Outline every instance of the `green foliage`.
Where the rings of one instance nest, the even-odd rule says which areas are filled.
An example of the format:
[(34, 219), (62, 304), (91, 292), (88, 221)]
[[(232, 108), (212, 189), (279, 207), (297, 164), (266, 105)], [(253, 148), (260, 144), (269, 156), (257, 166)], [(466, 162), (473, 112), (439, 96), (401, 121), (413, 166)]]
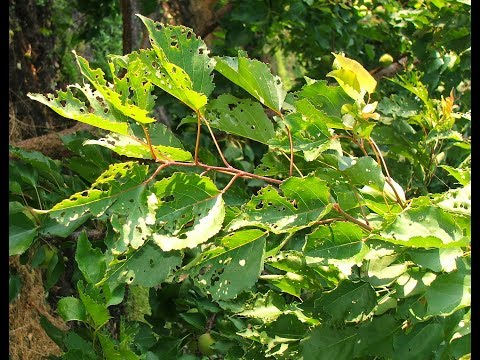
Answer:
[[(30, 98), (44, 103), (62, 116), (98, 127), (99, 137), (82, 133), (63, 139), (84, 161), (55, 162), (42, 155), (10, 147), (10, 255), (22, 254), (47, 267), (51, 286), (64, 268), (61, 246), (74, 249), (75, 295), (62, 298), (56, 308), (66, 321), (77, 321), (76, 329), (63, 334), (44, 321), (45, 328), (63, 350), (62, 358), (153, 359), (198, 359), (203, 355), (220, 359), (277, 359), (428, 358), (455, 359), (470, 353), (470, 147), (465, 131), (467, 115), (453, 112), (453, 98), (433, 99), (418, 74), (400, 76), (391, 84), (406, 92), (379, 97), (376, 82), (359, 62), (334, 52), (333, 70), (328, 75), (340, 85), (310, 79), (296, 91), (287, 92), (267, 65), (240, 52), (236, 56), (210, 57), (205, 44), (190, 29), (179, 26), (164, 26), (142, 16), (153, 48), (109, 58), (112, 82), (80, 56), (76, 60), (86, 84), (72, 86), (54, 95), (29, 94)], [(181, 103), (189, 111), (175, 131), (155, 123), (152, 113), (156, 86)], [(123, 303), (127, 286), (149, 287), (149, 309), (141, 319), (114, 318), (112, 306)], [(227, 92), (215, 96), (213, 69), (244, 91), (242, 98)], [(39, 240), (51, 241), (62, 238), (49, 256)], [(309, 5), (325, 11), (318, 3), (306, 1), (296, 3), (296, 13)], [(111, 333), (108, 326), (114, 321), (119, 331)], [(253, 150), (250, 139), (262, 145)], [(237, 10), (232, 16), (243, 19)], [(259, 25), (264, 17), (254, 17)], [(259, 1), (260, 11), (267, 6)]]

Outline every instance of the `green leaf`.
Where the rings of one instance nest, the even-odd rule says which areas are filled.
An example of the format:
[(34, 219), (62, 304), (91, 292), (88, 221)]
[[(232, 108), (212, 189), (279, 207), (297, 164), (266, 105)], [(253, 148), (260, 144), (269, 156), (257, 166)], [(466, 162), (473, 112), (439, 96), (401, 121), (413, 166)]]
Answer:
[(308, 289), (311, 287), (308, 278), (296, 273), (288, 272), (284, 275), (262, 275), (260, 278), (265, 281), (277, 288), (282, 292), (292, 295), (300, 299), (302, 294), (302, 290)]
[(272, 123), (265, 113), (263, 107), (258, 103), (248, 99), (239, 99), (229, 94), (221, 94), (218, 98), (213, 100), (207, 105), (206, 118), (209, 121), (211, 126), (231, 134), (242, 136), (265, 144), (275, 135), (274, 128)]
[(137, 15), (145, 25), (150, 35), (150, 41), (154, 49), (162, 49), (163, 53), (169, 62), (181, 67), (188, 75), (192, 82), (192, 89), (197, 92), (202, 93), (209, 97), (214, 88), (213, 77), (211, 74), (215, 66), (215, 60), (208, 56), (209, 52), (203, 40), (195, 35), (192, 29), (182, 26), (165, 25), (154, 21), (137, 13)]
[[(102, 97), (100, 92), (91, 90), (90, 86), (86, 83), (83, 88), (77, 84), (68, 86), (66, 91), (56, 90), (56, 97), (49, 93), (46, 97), (40, 94), (26, 94), (30, 99), (35, 100), (49, 107), (63, 117), (75, 120), (106, 130), (126, 135), (128, 134), (128, 126), (127, 119), (114, 113), (113, 106), (106, 103)], [(76, 97), (71, 91), (72, 87), (80, 90), (86, 97), (88, 101), (88, 105)]]
[(251, 318), (261, 319), (266, 322), (272, 321), (279, 317), (282, 313), (283, 314), (286, 306), (285, 301), (281, 295), (275, 292), (269, 290), (266, 294), (257, 293), (255, 297), (243, 305), (243, 309), (236, 314), (239, 316), (243, 316)]
[(263, 262), (265, 251), (265, 246), (266, 232), (259, 230), (253, 229), (235, 232), (224, 237), (220, 241), (221, 245), (203, 253), (199, 264), (189, 271), (190, 275), (198, 286), (206, 289), (212, 296), (213, 300), (226, 300), (236, 297), (239, 293), (252, 287), (256, 282), (263, 268)]
[(414, 269), (410, 269), (400, 276), (396, 281), (395, 287), (396, 293), (395, 293), (397, 298), (403, 298), (410, 297), (421, 294), (424, 294), (428, 286), (430, 286), (437, 276), (436, 274), (422, 270), (421, 271)]
[[(144, 159), (152, 159), (152, 155), (148, 144), (132, 137), (118, 134), (110, 134), (105, 137), (97, 140), (88, 140), (83, 143), (87, 145), (92, 144), (99, 145), (110, 149), (120, 155), (130, 157)], [(178, 148), (160, 145), (152, 145), (155, 153), (159, 159), (166, 159), (170, 161), (188, 161), (192, 160), (192, 155), (187, 151)]]
[(462, 185), (465, 186), (471, 181), (471, 169), (462, 169), (456, 168), (446, 165), (439, 165), (439, 167), (444, 169)]
[(32, 219), (22, 212), (25, 208), (23, 206), (15, 208), (11, 206), (15, 203), (10, 201), (9, 206), (9, 256), (18, 255), (23, 254), (31, 245), (37, 237), (38, 233), (38, 227)]
[(280, 77), (272, 75), (267, 65), (257, 60), (245, 58), (240, 52), (237, 57), (215, 57), (217, 62), (215, 68), (220, 73), (234, 83), (244, 89), (264, 105), (278, 113), (281, 111), (286, 94), (281, 81)]
[(270, 185), (265, 187), (260, 190), (257, 196), (253, 196), (251, 200), (242, 207), (242, 214), (228, 225), (227, 231), (235, 230), (246, 226), (255, 226), (269, 230), (277, 234), (301, 229), (310, 226), (315, 222), (319, 220), (331, 210), (329, 189), (324, 181), (311, 175), (304, 178), (291, 177), (280, 185), (280, 189), (283, 193), (284, 197), (274, 188)]
[(394, 222), (384, 228), (380, 235), (382, 240), (410, 247), (420, 247), (427, 248), (431, 247), (438, 248), (452, 248), (468, 245), (469, 239), (463, 233), (462, 229), (455, 221), (454, 217), (438, 207), (430, 206), (422, 206), (420, 207), (407, 209), (397, 216)]
[(98, 217), (111, 217), (113, 228), (120, 234), (121, 240), (117, 251), (124, 251), (128, 245), (137, 248), (142, 245), (151, 232), (149, 225), (153, 223), (153, 215), (155, 207), (155, 199), (147, 198), (146, 186), (143, 182), (146, 178), (148, 167), (131, 162), (112, 164), (92, 185), (90, 189), (77, 193), (57, 204), (48, 211), (50, 217), (55, 218), (60, 225), (66, 226), (80, 218), (87, 215)]
[(314, 83), (305, 85), (302, 87), (301, 91), (296, 94), (300, 99), (294, 102), (295, 106), (299, 112), (307, 116), (317, 117), (322, 121), (330, 128), (344, 129), (345, 127), (342, 120), (343, 113), (342, 115), (341, 109), (343, 105), (351, 103), (351, 100), (340, 86), (331, 86), (327, 84), (327, 81), (324, 80), (320, 81), (315, 81)]
[(153, 188), (158, 204), (155, 223), (157, 228), (153, 235), (154, 242), (164, 251), (177, 250), (185, 248), (193, 248), (200, 244), (205, 242), (220, 231), (225, 215), (225, 205), (222, 197), (215, 185), (209, 178), (193, 174), (175, 173), (172, 177), (163, 179), (155, 183)]
[(22, 281), (20, 276), (16, 275), (9, 275), (9, 303), (12, 303), (13, 299), (14, 301), (20, 293), (22, 286), (23, 286)]
[(52, 180), (53, 183), (60, 187), (64, 182), (63, 178), (61, 174), (61, 168), (58, 160), (55, 161), (48, 157), (37, 151), (27, 151), (21, 148), (9, 145), (9, 153), (22, 160), (27, 163), (31, 164), (39, 173), (42, 176), (49, 180)]
[(127, 346), (122, 346), (122, 344), (118, 345), (116, 341), (115, 341), (109, 336), (99, 333), (98, 336), (106, 360), (137, 360), (140, 358)]
[(430, 285), (426, 291), (425, 295), (427, 302), (427, 315), (439, 315), (444, 316), (449, 315), (459, 309), (470, 306), (471, 302), (471, 275), (456, 271), (448, 274), (439, 275)]
[(57, 306), (57, 310), (61, 317), (66, 321), (70, 321), (74, 320), (81, 321), (86, 321), (86, 314), (85, 307), (80, 299), (73, 297), (62, 297), (58, 302)]
[(420, 324), (414, 327), (410, 333), (401, 333), (395, 336), (393, 345), (394, 349), (393, 360), (410, 358), (427, 359), (432, 358), (436, 352), (439, 345), (443, 340), (443, 333), (441, 325), (433, 323), (424, 325)]
[(77, 263), (80, 270), (84, 276), (87, 282), (94, 284), (98, 282), (103, 276), (105, 272), (106, 268), (106, 260), (105, 256), (100, 249), (94, 249), (88, 239), (85, 231), (83, 231), (78, 238), (76, 250), (75, 255), (75, 259)]
[(86, 313), (90, 316), (96, 329), (100, 328), (102, 326), (110, 319), (110, 315), (106, 304), (92, 297), (87, 293), (88, 289), (82, 289), (82, 286), (77, 286), (79, 295), (84, 308)]
[(151, 123), (156, 121), (155, 119), (148, 116), (149, 110), (139, 107), (126, 97), (122, 98), (122, 95), (118, 92), (105, 80), (103, 71), (100, 69), (91, 69), (87, 60), (84, 58), (78, 55), (73, 51), (77, 61), (80, 70), (83, 76), (87, 78), (101, 95), (100, 98), (105, 102), (112, 106), (116, 110), (125, 116), (143, 124)]
[(162, 49), (154, 45), (154, 49), (144, 50), (143, 49), (124, 56), (124, 61), (128, 63), (133, 62), (140, 62), (144, 73), (144, 78), (176, 98), (195, 111), (201, 109), (208, 101), (206, 96), (202, 93), (193, 90), (193, 82), (183, 68), (168, 61)]
[(383, 191), (385, 182), (385, 179), (381, 168), (375, 160), (368, 156), (358, 158), (342, 157), (339, 160), (339, 168), (349, 179), (352, 185), (364, 185)]
[(323, 293), (320, 298), (315, 300), (314, 304), (315, 308), (336, 320), (341, 320), (358, 322), (359, 320), (368, 315), (372, 311), (376, 304), (376, 293), (369, 283), (363, 282), (353, 282), (344, 280), (333, 290)]
[(365, 322), (359, 327), (358, 334), (358, 339), (355, 343), (354, 352), (356, 358), (366, 358), (369, 356), (376, 356), (382, 358), (391, 358), (393, 355), (393, 337), (396, 332), (400, 330), (401, 324), (392, 315), (384, 315), (380, 317), (376, 317), (370, 322)]
[(357, 101), (362, 101), (366, 93), (370, 94), (374, 92), (377, 82), (373, 77), (361, 64), (354, 60), (347, 58), (342, 54), (338, 54), (332, 53), (335, 57), (333, 67), (338, 69), (330, 72), (326, 75), (336, 79), (345, 92), (353, 99)]
[(133, 249), (129, 252), (111, 261), (104, 277), (101, 282), (97, 285), (105, 283), (105, 282), (114, 288), (122, 283), (126, 283), (130, 285), (138, 285), (148, 287), (153, 287), (162, 283), (172, 272), (176, 267), (181, 265), (181, 256), (174, 252), (164, 252), (149, 242), (137, 249)]
[(67, 333), (58, 328), (54, 325), (42, 314), (40, 314), (40, 324), (45, 332), (49, 337), (51, 339), (64, 351), (66, 350), (64, 342), (65, 336), (66, 338)]
[(444, 193), (438, 194), (433, 195), (433, 203), (446, 211), (463, 216), (470, 217), (471, 215), (471, 183), (469, 183), (463, 187), (455, 189), (451, 189)]
[(334, 328), (327, 325), (323, 325), (315, 328), (307, 338), (302, 342), (303, 348), (302, 354), (304, 360), (329, 360), (333, 359), (338, 360), (350, 360), (353, 358), (354, 350), (357, 334), (357, 330), (351, 327), (341, 328)]
[(464, 253), (463, 250), (458, 248), (448, 248), (446, 249), (412, 249), (407, 252), (410, 256), (413, 261), (420, 266), (431, 270), (437, 272), (449, 272), (453, 271), (457, 269), (456, 260), (465, 254)]
[[(334, 147), (334, 144), (340, 145), (337, 140), (330, 140), (330, 134), (326, 125), (320, 120), (314, 117), (305, 116), (300, 113), (292, 113), (285, 116), (284, 120), (291, 132), (294, 151), (302, 151), (306, 161), (312, 161), (318, 158), (322, 152)], [(289, 138), (286, 134), (281, 137), (273, 138), (268, 144), (274, 148), (279, 148), (286, 152), (290, 151), (290, 143)]]
[(353, 223), (341, 222), (337, 222), (331, 225), (324, 225), (319, 227), (313, 232), (306, 236), (307, 241), (303, 249), (306, 256), (314, 258), (324, 259), (330, 261), (330, 259), (339, 260), (349, 259), (354, 257), (357, 262), (363, 260), (361, 254), (364, 254), (368, 248), (363, 241), (365, 234), (361, 227)]

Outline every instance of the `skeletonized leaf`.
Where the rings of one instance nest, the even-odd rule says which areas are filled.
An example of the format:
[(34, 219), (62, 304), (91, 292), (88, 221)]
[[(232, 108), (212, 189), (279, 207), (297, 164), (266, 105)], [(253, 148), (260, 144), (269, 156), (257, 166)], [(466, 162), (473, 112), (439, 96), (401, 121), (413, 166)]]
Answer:
[(257, 60), (247, 58), (240, 54), (236, 57), (214, 57), (217, 61), (215, 69), (231, 81), (244, 89), (267, 107), (277, 112), (281, 111), (286, 94), (281, 81), (280, 77), (273, 75), (267, 65)]
[[(82, 75), (86, 77), (101, 95), (101, 99), (109, 104), (125, 116), (143, 124), (151, 123), (156, 121), (155, 119), (148, 116), (149, 110), (140, 107), (136, 105), (129, 99), (125, 97), (122, 98), (122, 94), (118, 92), (105, 80), (103, 71), (100, 69), (91, 69), (87, 60), (84, 58), (78, 55), (73, 51)], [(139, 104), (144, 105), (142, 100)]]
[(156, 222), (157, 229), (153, 235), (153, 240), (162, 250), (167, 251), (194, 247), (206, 241), (220, 231), (225, 214), (225, 205), (222, 197), (215, 185), (209, 178), (193, 174), (175, 173), (172, 177), (163, 179), (154, 184), (153, 190), (158, 202), (158, 207), (156, 211)]
[(272, 122), (265, 113), (263, 108), (259, 103), (246, 99), (239, 99), (229, 94), (223, 94), (216, 99), (211, 101), (207, 106), (206, 119), (210, 122), (211, 126), (224, 131), (228, 133), (245, 137), (266, 144), (275, 134)]
[(221, 239), (221, 246), (208, 251), (203, 254), (199, 264), (189, 271), (196, 284), (205, 289), (212, 295), (213, 300), (227, 300), (235, 297), (242, 291), (246, 290), (255, 284), (263, 268), (263, 261), (265, 250), (265, 244), (266, 232), (256, 229), (240, 231), (228, 235)]
[(164, 25), (138, 14), (137, 15), (145, 25), (150, 35), (150, 41), (154, 49), (161, 48), (168, 61), (182, 68), (188, 75), (192, 82), (192, 89), (197, 92), (205, 94), (206, 96), (210, 95), (214, 88), (212, 72), (215, 66), (215, 60), (208, 56), (209, 52), (203, 40), (194, 34), (193, 30), (184, 26), (180, 26)]
[(283, 197), (273, 186), (267, 186), (261, 189), (257, 195), (252, 197), (250, 201), (242, 207), (242, 213), (228, 225), (227, 230), (232, 231), (247, 226), (255, 226), (269, 230), (277, 234), (301, 229), (310, 226), (328, 213), (331, 209), (330, 200), (330, 192), (324, 181), (317, 178), (312, 175), (302, 178), (291, 177), (280, 185), (280, 189), (283, 194)]

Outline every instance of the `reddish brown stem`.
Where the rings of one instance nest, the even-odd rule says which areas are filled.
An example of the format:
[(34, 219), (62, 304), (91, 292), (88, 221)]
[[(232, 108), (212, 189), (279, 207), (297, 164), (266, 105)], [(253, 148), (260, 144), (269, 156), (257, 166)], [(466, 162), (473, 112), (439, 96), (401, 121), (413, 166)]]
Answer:
[(232, 167), (227, 161), (224, 156), (218, 143), (209, 124), (209, 123), (206, 118), (202, 117), (208, 129), (216, 147), (223, 162), (227, 168), (232, 168)]
[(148, 129), (144, 126), (142, 126), (144, 132), (146, 137), (148, 147), (149, 147), (152, 157), (156, 162), (157, 158), (157, 157), (155, 153), (151, 143), (151, 139), (149, 135)]
[(373, 228), (359, 220), (353, 217), (347, 213), (342, 209), (338, 203), (334, 203), (332, 208), (344, 217), (349, 221), (354, 223), (358, 225), (364, 229), (370, 232), (374, 229)]

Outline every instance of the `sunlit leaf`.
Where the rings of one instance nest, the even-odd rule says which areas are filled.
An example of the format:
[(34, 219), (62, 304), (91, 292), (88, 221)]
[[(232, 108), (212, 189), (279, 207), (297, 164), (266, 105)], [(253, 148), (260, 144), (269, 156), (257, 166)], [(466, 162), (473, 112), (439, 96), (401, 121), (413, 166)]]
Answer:
[(239, 231), (228, 235), (221, 239), (221, 245), (203, 253), (201, 260), (189, 273), (198, 285), (207, 290), (212, 296), (214, 300), (220, 299), (224, 300), (232, 298), (242, 291), (246, 290), (255, 284), (263, 268), (263, 259), (265, 251), (265, 241), (266, 235), (264, 231), (254, 229)]
[(292, 177), (280, 185), (283, 196), (276, 190), (270, 186), (265, 187), (244, 206), (242, 208), (242, 214), (228, 225), (228, 230), (235, 230), (242, 227), (249, 226), (257, 226), (271, 231), (275, 233), (282, 233), (307, 227), (319, 220), (331, 209), (329, 194), (329, 190), (324, 181), (312, 176), (302, 178)]
[(215, 68), (219, 72), (231, 81), (244, 89), (264, 105), (278, 113), (281, 111), (286, 94), (280, 77), (272, 75), (271, 71), (266, 64), (254, 59), (249, 59), (243, 56), (239, 53), (238, 57), (215, 57), (217, 62)]

